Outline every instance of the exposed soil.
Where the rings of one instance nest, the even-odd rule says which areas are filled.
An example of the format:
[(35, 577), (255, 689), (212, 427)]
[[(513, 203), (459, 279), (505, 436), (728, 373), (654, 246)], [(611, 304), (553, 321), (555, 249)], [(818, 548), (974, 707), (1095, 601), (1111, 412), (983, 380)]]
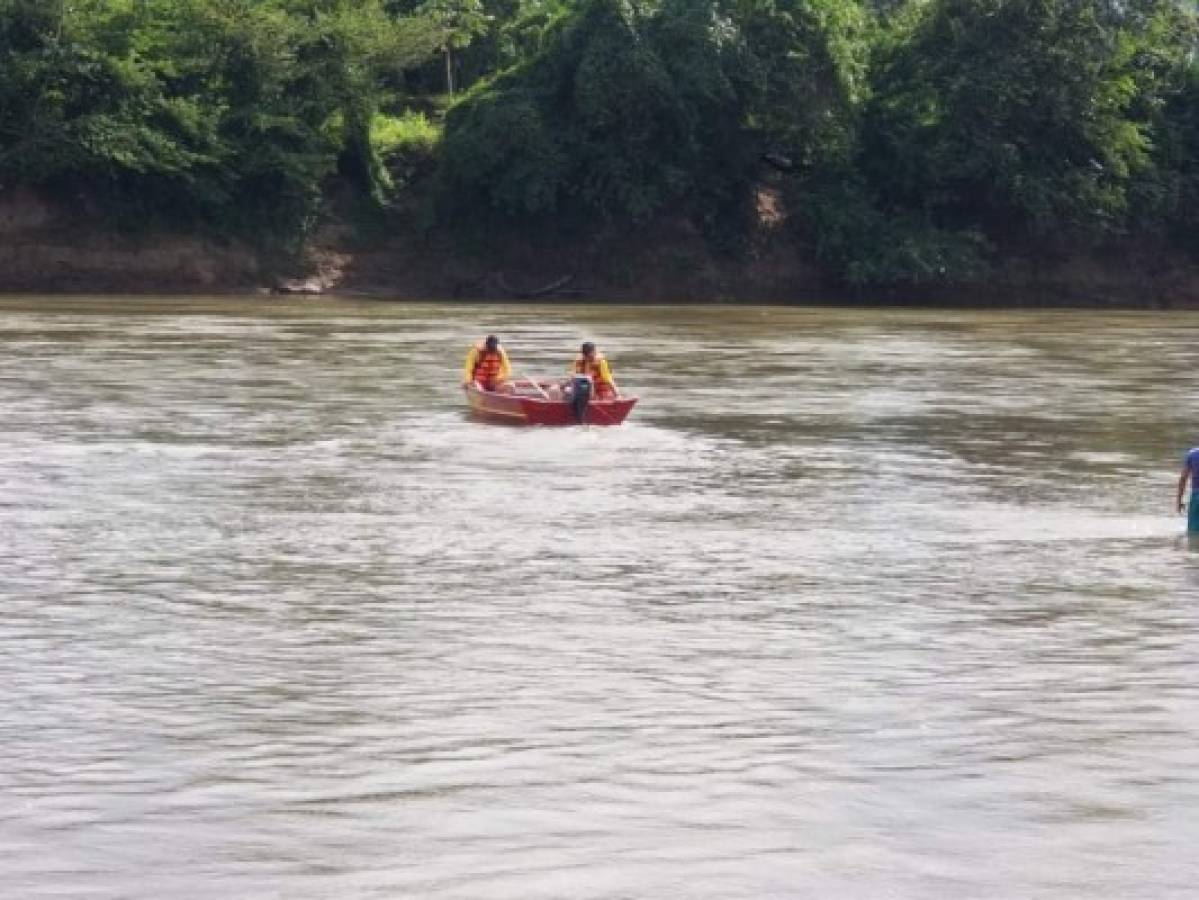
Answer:
[(701, 235), (685, 221), (668, 221), (635, 234), (613, 234), (585, 241), (514, 234), (496, 237), (486, 254), (465, 252), (445, 235), (396, 234), (366, 242), (348, 237), (350, 229), (334, 220), (317, 234), (300, 262), (270, 260), (247, 245), (178, 234), (115, 234), (95, 217), (51, 203), (27, 190), (0, 190), (0, 291), (48, 293), (328, 293), (410, 299), (592, 299), (617, 302), (899, 303), (956, 306), (1072, 306), (1146, 308), (1199, 307), (1199, 265), (1165, 248), (1132, 245), (1112, 250), (1049, 254), (1037, 250), (1009, 257), (990, 278), (977, 283), (907, 286), (853, 293), (829, 281), (784, 232), (785, 212), (777, 196), (765, 189), (757, 199), (761, 237), (734, 257), (714, 255)]
[(0, 291), (126, 293), (220, 291), (254, 286), (262, 280), (265, 270), (259, 256), (246, 246), (226, 245), (188, 235), (159, 234), (135, 236), (119, 234), (101, 226), (85, 209), (71, 210), (47, 202), (31, 192), (20, 189), (0, 192)]

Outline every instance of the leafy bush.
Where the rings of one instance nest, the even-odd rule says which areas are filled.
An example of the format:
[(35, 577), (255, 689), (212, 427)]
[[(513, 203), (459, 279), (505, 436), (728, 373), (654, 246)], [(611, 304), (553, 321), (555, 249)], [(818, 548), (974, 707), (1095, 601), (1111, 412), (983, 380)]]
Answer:
[(371, 130), (371, 140), (377, 151), (383, 156), (399, 153), (409, 152), (429, 155), (434, 152), (440, 143), (442, 130), (423, 113), (410, 111), (397, 116), (378, 114), (373, 119)]
[(213, 229), (285, 243), (294, 242), (314, 219), (324, 181), (340, 163), (376, 194), (382, 177), (367, 131), (381, 92), (376, 74), (386, 59), (418, 59), (432, 52), (433, 39), (426, 30), (390, 20), (376, 0), (342, 4), (285, 0), (74, 0), (0, 0), (0, 133), (0, 177), (25, 184), (95, 196), (109, 213), (124, 223)]
[[(771, 164), (805, 240), (834, 275), (854, 284), (969, 278), (1006, 246), (1108, 240), (1133, 232), (1175, 241), (1199, 254), (1199, 42), (1193, 5), (1163, 0), (424, 0), (0, 0), (0, 181), (91, 197), (114, 218), (129, 225), (197, 228), (295, 246), (315, 219), (329, 176), (337, 172), (384, 227), (412, 221), (378, 213), (429, 208), (425, 195), (435, 193), (442, 224), (462, 235), (462, 224), (613, 230), (684, 217), (721, 246), (741, 246), (754, 229), (753, 198)], [(423, 103), (446, 111), (444, 128), (421, 113), (380, 114), (420, 102), (405, 92), (454, 80), (468, 92)]]
[(712, 184), (748, 184), (747, 156), (739, 146), (738, 92), (727, 71), (733, 61), (713, 5), (670, 3), (645, 15), (618, 0), (586, 0), (573, 14), (557, 21), (543, 38), (543, 47), (527, 63), (477, 87), (449, 113), (445, 138), (444, 183), (453, 209), (497, 214), (508, 218), (644, 222), (671, 203), (709, 204)]
[(432, 121), (423, 112), (407, 111), (398, 116), (378, 114), (374, 117), (371, 129), (371, 142), (388, 173), (394, 189), (402, 189), (432, 174), (435, 170), (442, 137), (442, 127)]
[(1152, 89), (1159, 62), (1146, 46), (1152, 36), (1165, 51), (1171, 38), (1159, 26), (1179, 14), (1172, 0), (1141, 0), (1120, 6), (1100, 0), (934, 0), (896, 33), (880, 53), (872, 97), (865, 109), (859, 168), (878, 190), (885, 208), (915, 211), (949, 227), (971, 227), (999, 233), (1099, 235), (1120, 231), (1127, 209), (1127, 193), (1133, 177), (1151, 164), (1152, 131), (1145, 92)]
[(952, 230), (939, 227), (914, 213), (888, 214), (881, 212), (865, 185), (849, 172), (841, 176), (808, 186), (803, 214), (803, 222), (815, 255), (834, 276), (851, 286), (952, 282), (978, 277), (989, 271), (992, 246), (980, 231), (973, 229)]
[(549, 215), (557, 210), (568, 176), (566, 159), (556, 135), (547, 128), (535, 101), (527, 95), (512, 90), (498, 92), (475, 89), (464, 102), (451, 109), (447, 121), (442, 178), (448, 206), (452, 214), (481, 209), (514, 218)]

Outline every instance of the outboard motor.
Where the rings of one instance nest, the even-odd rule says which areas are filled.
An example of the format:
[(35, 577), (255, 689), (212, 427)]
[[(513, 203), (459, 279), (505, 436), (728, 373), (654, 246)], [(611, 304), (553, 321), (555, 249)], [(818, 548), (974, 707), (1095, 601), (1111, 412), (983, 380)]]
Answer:
[(576, 422), (581, 424), (585, 421), (588, 407), (590, 403), (593, 391), (593, 383), (591, 377), (587, 375), (576, 375), (571, 379), (570, 394), (570, 406)]

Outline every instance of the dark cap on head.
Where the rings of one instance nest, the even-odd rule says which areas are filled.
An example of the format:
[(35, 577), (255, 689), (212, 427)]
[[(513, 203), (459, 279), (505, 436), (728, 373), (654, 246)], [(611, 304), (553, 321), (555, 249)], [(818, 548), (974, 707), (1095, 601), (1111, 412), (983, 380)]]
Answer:
[(499, 341), (496, 335), (492, 334), (486, 336), (484, 343), (485, 348), (493, 351), (497, 349), (499, 345)]
[(584, 342), (581, 347), (581, 351), (583, 355), (589, 355), (595, 352), (596, 348), (595, 344), (591, 342)]

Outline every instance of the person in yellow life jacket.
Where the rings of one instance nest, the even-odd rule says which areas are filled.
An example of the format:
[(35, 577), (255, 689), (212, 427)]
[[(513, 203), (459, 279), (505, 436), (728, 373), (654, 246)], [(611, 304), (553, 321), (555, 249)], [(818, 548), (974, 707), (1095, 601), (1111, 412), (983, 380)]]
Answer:
[(494, 335), (488, 335), (484, 341), (471, 348), (467, 356), (464, 368), (464, 386), (476, 381), (485, 391), (496, 391), (511, 375), (511, 365), (506, 351), (500, 346), (498, 338)]
[(585, 341), (581, 346), (581, 350), (569, 369), (569, 373), (575, 375), (589, 375), (592, 379), (595, 389), (596, 399), (611, 399), (619, 394), (608, 363), (602, 354), (598, 352), (594, 343)]

